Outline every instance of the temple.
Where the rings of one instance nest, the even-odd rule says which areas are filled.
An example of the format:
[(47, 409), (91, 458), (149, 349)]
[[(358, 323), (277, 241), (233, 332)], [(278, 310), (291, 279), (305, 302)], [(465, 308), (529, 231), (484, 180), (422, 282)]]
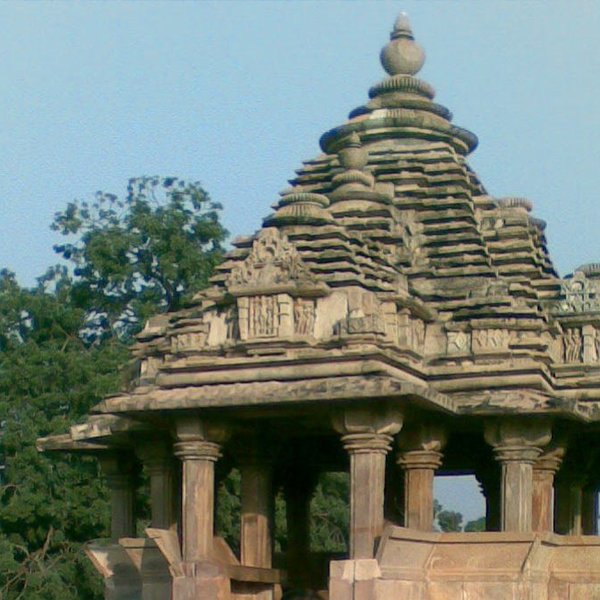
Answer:
[[(237, 238), (210, 284), (186, 309), (149, 320), (133, 349), (137, 378), (128, 390), (104, 399), (83, 424), (74, 425), (68, 434), (39, 440), (39, 450), (92, 453), (98, 457), (112, 493), (112, 541), (90, 543), (86, 550), (105, 580), (107, 600), (277, 600), (290, 589), (332, 600), (440, 600), (479, 599), (580, 600), (600, 597), (600, 538), (597, 534), (600, 445), (596, 442), (600, 420), (600, 264), (586, 264), (564, 279), (557, 275), (546, 248), (543, 221), (533, 215), (530, 200), (491, 197), (466, 161), (478, 143), (475, 135), (451, 123), (450, 111), (434, 101), (434, 88), (417, 77), (426, 57), (402, 14), (380, 56), (387, 76), (369, 90), (369, 101), (351, 112), (347, 121), (321, 136), (322, 154), (303, 164), (255, 235)], [(312, 556), (309, 540), (309, 503), (319, 473), (349, 472), (350, 542), (346, 556)], [(444, 534), (433, 529), (433, 476), (474, 474), (486, 499), (486, 532)], [(239, 556), (214, 531), (215, 477), (235, 466), (241, 473), (241, 539)], [(140, 467), (150, 478), (152, 522), (142, 538), (136, 533), (133, 506)], [(284, 490), (287, 514), (288, 552), (273, 563), (273, 501), (275, 489)]]

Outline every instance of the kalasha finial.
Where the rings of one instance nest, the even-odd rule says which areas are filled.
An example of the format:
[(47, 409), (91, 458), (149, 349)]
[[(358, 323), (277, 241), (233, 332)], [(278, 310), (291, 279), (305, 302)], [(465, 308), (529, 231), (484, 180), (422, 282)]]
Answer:
[(390, 36), (390, 42), (382, 49), (380, 57), (384, 69), (391, 75), (415, 75), (423, 66), (425, 59), (425, 53), (421, 46), (415, 42), (411, 27), (406, 13), (401, 13), (394, 24), (394, 28)]

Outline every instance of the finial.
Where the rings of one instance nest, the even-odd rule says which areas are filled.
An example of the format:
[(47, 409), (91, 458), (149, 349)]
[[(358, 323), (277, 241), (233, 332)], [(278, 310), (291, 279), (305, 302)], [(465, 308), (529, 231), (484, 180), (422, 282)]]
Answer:
[(401, 13), (395, 22), (393, 31), (390, 36), (390, 42), (382, 49), (380, 57), (384, 69), (391, 75), (415, 75), (423, 66), (425, 59), (425, 53), (421, 46), (415, 42), (411, 27), (406, 13)]

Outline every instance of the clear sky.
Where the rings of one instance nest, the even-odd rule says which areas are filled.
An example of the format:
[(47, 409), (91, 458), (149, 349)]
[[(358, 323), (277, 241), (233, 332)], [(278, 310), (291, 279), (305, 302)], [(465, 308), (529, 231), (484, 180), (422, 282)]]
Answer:
[(349, 111), (366, 100), (368, 88), (385, 77), (377, 57), (400, 10), (408, 11), (416, 37), (429, 56), (420, 76), (436, 87), (438, 101), (454, 111), (454, 122), (478, 134), (481, 143), (470, 159), (492, 196), (526, 196), (534, 202), (536, 215), (548, 221), (548, 238), (556, 266), (563, 275), (582, 263), (600, 260), (600, 196), (596, 179), (600, 171), (600, 2), (579, 0), (534, 2), (351, 1), (91, 2), (4, 2), (0, 4), (0, 266), (14, 270), (23, 284), (30, 284), (56, 261), (51, 248), (59, 239), (48, 227), (54, 213), (76, 198), (86, 198), (99, 189), (121, 193), (129, 177), (141, 175), (174, 175), (201, 181), (214, 198), (224, 205), (224, 222), (233, 235), (253, 232), (303, 160), (317, 156), (319, 135), (344, 121)]

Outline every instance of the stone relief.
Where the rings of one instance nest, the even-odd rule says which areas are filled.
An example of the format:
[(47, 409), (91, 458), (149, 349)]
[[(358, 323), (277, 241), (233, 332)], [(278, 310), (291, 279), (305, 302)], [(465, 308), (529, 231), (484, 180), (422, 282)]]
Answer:
[(471, 348), (471, 337), (469, 332), (459, 331), (447, 331), (447, 350), (448, 354), (462, 354), (470, 352)]
[(472, 348), (473, 352), (495, 350), (503, 350), (508, 348), (510, 337), (509, 331), (505, 329), (477, 329), (472, 332)]
[(249, 337), (253, 338), (268, 337), (273, 337), (278, 334), (279, 316), (279, 306), (275, 295), (269, 296), (258, 296), (249, 298), (248, 317)]
[(229, 341), (234, 341), (240, 339), (239, 318), (239, 314), (237, 306), (233, 306), (227, 311), (225, 319), (226, 327), (226, 339)]
[(181, 333), (173, 336), (171, 339), (171, 351), (176, 353), (177, 352), (202, 349), (206, 345), (208, 334), (208, 330), (203, 331), (198, 331)]
[(424, 350), (425, 340), (425, 323), (420, 319), (410, 319), (410, 325), (407, 330), (407, 342), (409, 347), (417, 352), (421, 352)]
[(558, 311), (563, 312), (575, 312), (600, 311), (600, 291), (594, 281), (586, 278), (584, 274), (576, 272), (572, 278), (563, 282), (561, 289), (561, 299), (557, 306)]
[(294, 330), (296, 334), (305, 336), (309, 335), (313, 335), (315, 322), (315, 302), (311, 299), (297, 298), (294, 302)]
[(581, 362), (582, 359), (583, 341), (580, 329), (572, 328), (574, 329), (567, 329), (563, 336), (563, 343), (564, 351), (563, 358), (565, 363)]
[(228, 279), (228, 286), (238, 286), (255, 287), (271, 285), (279, 285), (294, 282), (310, 283), (315, 284), (317, 280), (302, 260), (296, 249), (290, 243), (285, 235), (275, 228), (268, 228), (263, 230), (255, 241), (250, 254), (246, 260), (240, 264), (233, 267)]

